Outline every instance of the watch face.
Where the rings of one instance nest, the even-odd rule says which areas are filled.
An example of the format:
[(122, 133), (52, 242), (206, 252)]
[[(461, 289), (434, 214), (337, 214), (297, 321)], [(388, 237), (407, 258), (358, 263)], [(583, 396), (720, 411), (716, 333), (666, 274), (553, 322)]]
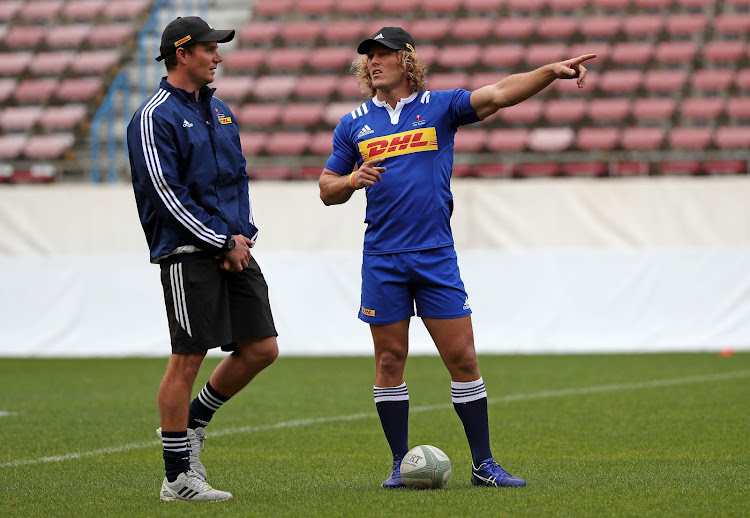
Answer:
[(234, 239), (231, 235), (227, 240), (226, 242), (226, 246), (227, 250), (232, 250), (234, 249), (236, 244)]

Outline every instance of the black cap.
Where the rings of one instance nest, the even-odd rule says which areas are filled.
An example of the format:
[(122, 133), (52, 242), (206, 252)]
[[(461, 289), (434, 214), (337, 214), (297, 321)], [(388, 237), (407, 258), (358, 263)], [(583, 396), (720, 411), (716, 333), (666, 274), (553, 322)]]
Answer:
[(230, 41), (234, 38), (235, 30), (214, 30), (209, 24), (199, 17), (192, 16), (188, 17), (179, 17), (168, 24), (165, 28), (162, 34), (160, 48), (160, 56), (155, 59), (160, 62), (180, 47), (188, 47), (198, 42), (213, 42), (222, 43)]
[(359, 44), (357, 51), (360, 54), (366, 54), (373, 43), (378, 43), (395, 50), (403, 50), (411, 52), (415, 52), (415, 44), (411, 35), (406, 31), (399, 27), (383, 27), (372, 36)]

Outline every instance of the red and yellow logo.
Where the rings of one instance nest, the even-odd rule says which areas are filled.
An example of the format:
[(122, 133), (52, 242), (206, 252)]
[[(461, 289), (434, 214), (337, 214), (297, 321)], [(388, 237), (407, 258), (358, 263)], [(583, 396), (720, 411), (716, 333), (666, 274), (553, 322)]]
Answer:
[(365, 161), (373, 158), (380, 157), (384, 158), (425, 151), (433, 151), (438, 149), (435, 127), (428, 127), (386, 136), (373, 138), (359, 143), (359, 150), (362, 156)]
[(375, 310), (371, 309), (367, 309), (363, 307), (361, 307), (361, 309), (362, 313), (366, 316), (373, 317), (375, 316)]
[(218, 119), (221, 124), (231, 124), (232, 122), (232, 121), (231, 117), (226, 116), (224, 117), (219, 117)]
[(184, 43), (192, 39), (190, 35), (188, 35), (183, 38), (175, 42), (173, 46), (178, 47)]

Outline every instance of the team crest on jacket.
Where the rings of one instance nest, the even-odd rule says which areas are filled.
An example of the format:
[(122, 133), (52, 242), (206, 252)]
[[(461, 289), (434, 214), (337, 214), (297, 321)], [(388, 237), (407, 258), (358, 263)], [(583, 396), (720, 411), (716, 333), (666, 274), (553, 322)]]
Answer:
[(221, 112), (216, 108), (215, 107), (216, 114), (217, 112), (217, 117), (220, 123), (223, 124), (230, 124), (232, 123), (232, 119)]

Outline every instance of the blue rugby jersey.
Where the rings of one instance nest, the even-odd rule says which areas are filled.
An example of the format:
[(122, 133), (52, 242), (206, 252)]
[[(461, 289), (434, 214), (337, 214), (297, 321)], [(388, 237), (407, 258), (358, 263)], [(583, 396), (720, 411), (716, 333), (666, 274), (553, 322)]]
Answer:
[(476, 122), (480, 120), (470, 103), (471, 92), (460, 89), (455, 90), (414, 92), (410, 97), (401, 100), (394, 109), (387, 104), (372, 98), (350, 113), (343, 116), (334, 131), (332, 154), (324, 167), (340, 175), (346, 175), (365, 161), (379, 157), (386, 158), (380, 165), (386, 167), (381, 181), (366, 189), (367, 205), (365, 221), (367, 225), (364, 242), (364, 254), (381, 254), (429, 249), (452, 245), (453, 239), (450, 224), (453, 203), (450, 182), (452, 172), (454, 135), (459, 126)]

